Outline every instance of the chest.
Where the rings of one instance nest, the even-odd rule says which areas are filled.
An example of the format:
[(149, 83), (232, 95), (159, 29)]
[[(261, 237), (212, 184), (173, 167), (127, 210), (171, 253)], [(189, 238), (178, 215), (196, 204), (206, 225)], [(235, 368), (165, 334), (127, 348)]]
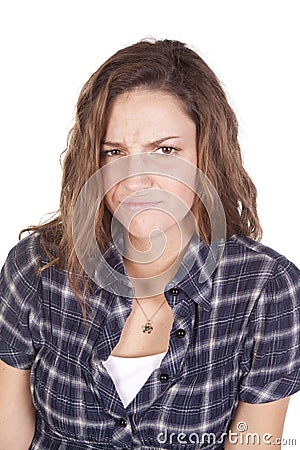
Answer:
[(170, 335), (174, 319), (172, 309), (162, 295), (158, 298), (154, 299), (143, 299), (138, 301), (133, 301), (132, 310), (126, 321), (117, 344), (114, 348), (111, 354), (114, 356), (127, 357), (138, 357), (151, 355), (164, 352), (168, 350)]

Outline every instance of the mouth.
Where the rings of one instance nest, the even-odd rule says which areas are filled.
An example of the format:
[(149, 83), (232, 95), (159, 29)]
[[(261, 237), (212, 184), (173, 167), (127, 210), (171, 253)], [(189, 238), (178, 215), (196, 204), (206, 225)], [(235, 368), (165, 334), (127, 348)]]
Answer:
[(119, 204), (128, 210), (132, 211), (136, 211), (158, 207), (158, 205), (162, 202), (158, 201), (143, 201), (139, 200), (138, 202), (137, 200), (130, 198), (132, 199), (127, 199), (121, 202)]

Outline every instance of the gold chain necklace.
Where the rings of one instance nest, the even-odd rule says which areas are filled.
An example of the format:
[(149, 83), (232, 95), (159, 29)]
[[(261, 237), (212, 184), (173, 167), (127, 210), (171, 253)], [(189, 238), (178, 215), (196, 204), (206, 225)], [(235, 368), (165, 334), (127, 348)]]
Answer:
[(166, 301), (166, 299), (164, 299), (160, 306), (158, 308), (153, 315), (149, 318), (148, 318), (138, 300), (136, 297), (134, 297), (137, 303), (144, 315), (147, 321), (145, 325), (143, 326), (142, 327), (143, 333), (145, 333), (150, 334), (153, 330), (154, 328), (151, 321), (161, 308)]

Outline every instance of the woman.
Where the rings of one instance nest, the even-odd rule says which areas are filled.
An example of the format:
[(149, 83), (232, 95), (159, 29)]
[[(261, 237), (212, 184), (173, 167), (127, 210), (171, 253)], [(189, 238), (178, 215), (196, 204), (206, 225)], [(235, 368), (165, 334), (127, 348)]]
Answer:
[(256, 209), (256, 189), (243, 167), (237, 138), (238, 128), (235, 116), (216, 77), (200, 56), (179, 41), (141, 41), (116, 53), (93, 74), (83, 88), (78, 101), (75, 124), (70, 134), (64, 165), (60, 209), (56, 218), (45, 224), (27, 229), (30, 233), (11, 250), (1, 274), (0, 391), (0, 449), (95, 449), (114, 448), (165, 449), (198, 448), (213, 449), (268, 448), (271, 443), (278, 448), (290, 396), (300, 389), (299, 344), (300, 272), (291, 261), (259, 242), (262, 233)]

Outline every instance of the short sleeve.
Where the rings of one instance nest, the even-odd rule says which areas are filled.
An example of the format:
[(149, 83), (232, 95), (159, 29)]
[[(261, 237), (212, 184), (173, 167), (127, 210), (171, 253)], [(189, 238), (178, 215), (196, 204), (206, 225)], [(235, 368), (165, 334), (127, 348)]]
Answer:
[(0, 359), (13, 367), (21, 369), (29, 369), (32, 364), (38, 350), (40, 338), (40, 276), (36, 271), (38, 260), (35, 239), (32, 235), (25, 238), (16, 245), (10, 252), (1, 271), (0, 282)]
[(250, 320), (249, 333), (245, 345), (242, 365), (243, 373), (239, 387), (239, 399), (247, 403), (266, 403), (290, 396), (300, 389), (300, 272), (298, 268), (284, 257), (281, 257), (272, 276), (266, 284), (259, 298)]

